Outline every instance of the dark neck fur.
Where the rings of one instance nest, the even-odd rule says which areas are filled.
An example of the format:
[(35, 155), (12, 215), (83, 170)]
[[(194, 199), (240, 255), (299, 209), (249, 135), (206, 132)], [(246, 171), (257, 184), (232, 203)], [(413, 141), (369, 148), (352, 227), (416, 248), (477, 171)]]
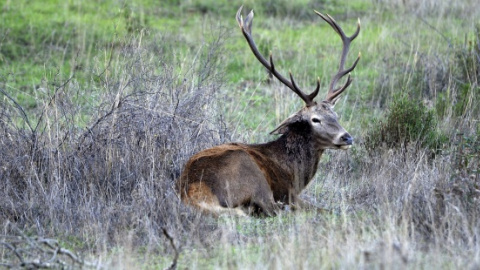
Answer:
[(295, 188), (299, 192), (308, 184), (315, 174), (318, 166), (319, 160), (324, 150), (320, 149), (316, 149), (314, 144), (309, 126), (292, 127), (280, 137), (277, 140), (263, 144), (253, 145), (252, 146), (259, 149), (277, 163), (278, 166), (287, 171), (293, 176), (299, 179), (291, 179), (294, 183)]

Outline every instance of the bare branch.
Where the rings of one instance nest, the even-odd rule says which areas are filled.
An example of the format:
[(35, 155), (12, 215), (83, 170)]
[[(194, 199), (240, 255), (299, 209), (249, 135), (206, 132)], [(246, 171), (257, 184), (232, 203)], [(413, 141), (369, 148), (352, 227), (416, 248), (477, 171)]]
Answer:
[(13, 102), (15, 106), (20, 112), (22, 117), (32, 133), (32, 134), (35, 132), (30, 123), (30, 121), (25, 111), (21, 105), (12, 97), (4, 90), (0, 88), (0, 92), (6, 96), (7, 98)]
[[(88, 262), (82, 259), (72, 251), (62, 248), (57, 241), (53, 239), (38, 238), (32, 238), (27, 236), (18, 230), (20, 235), (12, 237), (5, 236), (0, 245), (6, 247), (3, 252), (0, 247), (0, 252), (7, 255), (3, 257), (8, 260), (0, 262), (0, 265), (10, 268), (24, 268), (28, 269), (35, 268), (55, 268), (76, 265), (83, 267), (93, 268), (102, 267), (97, 263)], [(13, 257), (8, 256), (7, 250), (15, 256)], [(70, 262), (66, 261), (66, 258), (70, 258)]]
[(176, 269), (177, 265), (178, 258), (179, 256), (179, 252), (176, 246), (172, 237), (168, 232), (164, 226), (162, 229), (163, 233), (168, 240), (169, 240), (172, 247), (174, 251), (174, 258), (171, 265), (167, 268), (164, 270), (172, 270)]

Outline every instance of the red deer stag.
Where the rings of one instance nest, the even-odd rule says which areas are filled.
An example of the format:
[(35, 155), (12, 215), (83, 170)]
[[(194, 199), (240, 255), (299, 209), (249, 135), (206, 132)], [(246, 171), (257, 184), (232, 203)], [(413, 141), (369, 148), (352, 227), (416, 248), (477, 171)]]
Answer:
[[(360, 53), (352, 66), (346, 69), (344, 67), (350, 44), (360, 32), (360, 22), (353, 36), (347, 37), (342, 29), (331, 16), (314, 11), (339, 34), (343, 43), (338, 72), (332, 78), (326, 98), (319, 103), (313, 101), (319, 92), (320, 84), (319, 80), (313, 93), (307, 94), (300, 90), (290, 73), (290, 80), (281, 75), (274, 66), (271, 54), (268, 61), (258, 50), (251, 33), (253, 16), (252, 10), (243, 21), (241, 6), (236, 15), (236, 19), (254, 55), (269, 72), (294, 92), (305, 102), (306, 106), (282, 122), (271, 134), (282, 134), (279, 138), (273, 141), (261, 144), (249, 144), (235, 143), (225, 144), (201, 151), (190, 158), (176, 184), (177, 191), (185, 204), (194, 206), (203, 211), (215, 214), (230, 212), (238, 214), (252, 214), (274, 215), (286, 205), (294, 209), (309, 207), (297, 197), (315, 175), (320, 158), (325, 149), (348, 149), (353, 143), (353, 138), (338, 122), (338, 116), (332, 109), (339, 96), (351, 84), (352, 80), (349, 73), (355, 68), (360, 58)], [(336, 87), (338, 81), (348, 73), (347, 79), (342, 86)]]

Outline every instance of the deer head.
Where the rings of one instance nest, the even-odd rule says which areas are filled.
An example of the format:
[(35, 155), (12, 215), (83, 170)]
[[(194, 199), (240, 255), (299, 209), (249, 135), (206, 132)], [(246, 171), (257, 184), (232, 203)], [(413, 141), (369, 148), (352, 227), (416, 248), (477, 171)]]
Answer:
[[(349, 37), (347, 37), (342, 29), (331, 16), (322, 14), (317, 11), (314, 12), (328, 23), (342, 39), (343, 46), (337, 73), (333, 75), (327, 94), (325, 99), (319, 103), (313, 100), (319, 94), (320, 82), (318, 78), (316, 89), (309, 94), (307, 94), (300, 89), (295, 82), (291, 73), (289, 73), (289, 79), (286, 78), (277, 71), (274, 64), (272, 55), (271, 53), (268, 60), (260, 53), (252, 37), (252, 25), (254, 13), (251, 11), (244, 20), (241, 14), (243, 6), (237, 11), (236, 18), (237, 22), (252, 51), (255, 56), (266, 69), (282, 83), (299, 96), (305, 103), (305, 107), (289, 117), (270, 133), (273, 134), (284, 134), (299, 126), (306, 126), (311, 130), (313, 139), (318, 149), (334, 148), (335, 149), (348, 149), (353, 143), (353, 139), (349, 133), (339, 124), (337, 114), (332, 110), (341, 93), (345, 91), (351, 83), (352, 79), (350, 73), (356, 66), (360, 58), (360, 53), (354, 62), (349, 68), (345, 69), (345, 62), (350, 47), (350, 43), (358, 36), (360, 29), (360, 22), (358, 21), (357, 28), (354, 34)], [(338, 81), (348, 74), (345, 84), (337, 88)]]

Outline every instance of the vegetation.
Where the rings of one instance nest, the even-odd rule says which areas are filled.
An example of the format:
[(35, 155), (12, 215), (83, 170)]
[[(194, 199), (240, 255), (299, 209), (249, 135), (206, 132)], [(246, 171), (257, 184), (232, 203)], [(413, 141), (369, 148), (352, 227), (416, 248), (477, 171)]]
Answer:
[[(49, 1), (7, 0), (0, 3), (0, 159), (0, 266), (13, 268), (47, 266), (60, 268), (103, 267), (108, 269), (211, 268), (461, 268), (480, 268), (480, 100), (480, 33), (480, 9), (475, 0), (451, 1), (360, 0), (250, 1), (171, 0), (165, 1)], [(273, 52), (277, 67), (283, 72), (291, 70), (301, 88), (313, 88), (319, 76), (324, 90), (337, 66), (340, 42), (331, 28), (314, 15), (312, 8), (332, 15), (349, 34), (360, 17), (362, 30), (351, 49), (353, 56), (357, 50), (363, 55), (353, 75), (354, 82), (334, 108), (342, 117), (340, 122), (355, 138), (355, 147), (348, 151), (328, 151), (322, 159), (315, 181), (302, 196), (305, 200), (333, 211), (323, 216), (308, 212), (286, 212), (277, 217), (260, 219), (223, 216), (218, 219), (197, 213), (181, 204), (172, 187), (188, 157), (202, 149), (229, 141), (260, 142), (274, 139), (267, 133), (302, 105), (300, 99), (269, 78), (267, 73), (251, 54), (233, 17), (241, 4), (247, 10), (255, 8), (253, 35), (262, 53)]]
[(437, 122), (433, 110), (427, 108), (420, 101), (412, 101), (405, 95), (395, 95), (392, 104), (389, 105), (389, 111), (386, 113), (385, 120), (377, 122), (372, 129), (368, 131), (365, 140), (365, 148), (371, 153), (375, 153), (377, 148), (385, 147), (388, 149), (397, 149), (402, 148), (403, 151), (407, 151), (408, 147), (411, 146), (415, 149), (429, 149), (435, 152), (443, 147), (443, 145), (449, 139), (444, 135), (437, 131)]

